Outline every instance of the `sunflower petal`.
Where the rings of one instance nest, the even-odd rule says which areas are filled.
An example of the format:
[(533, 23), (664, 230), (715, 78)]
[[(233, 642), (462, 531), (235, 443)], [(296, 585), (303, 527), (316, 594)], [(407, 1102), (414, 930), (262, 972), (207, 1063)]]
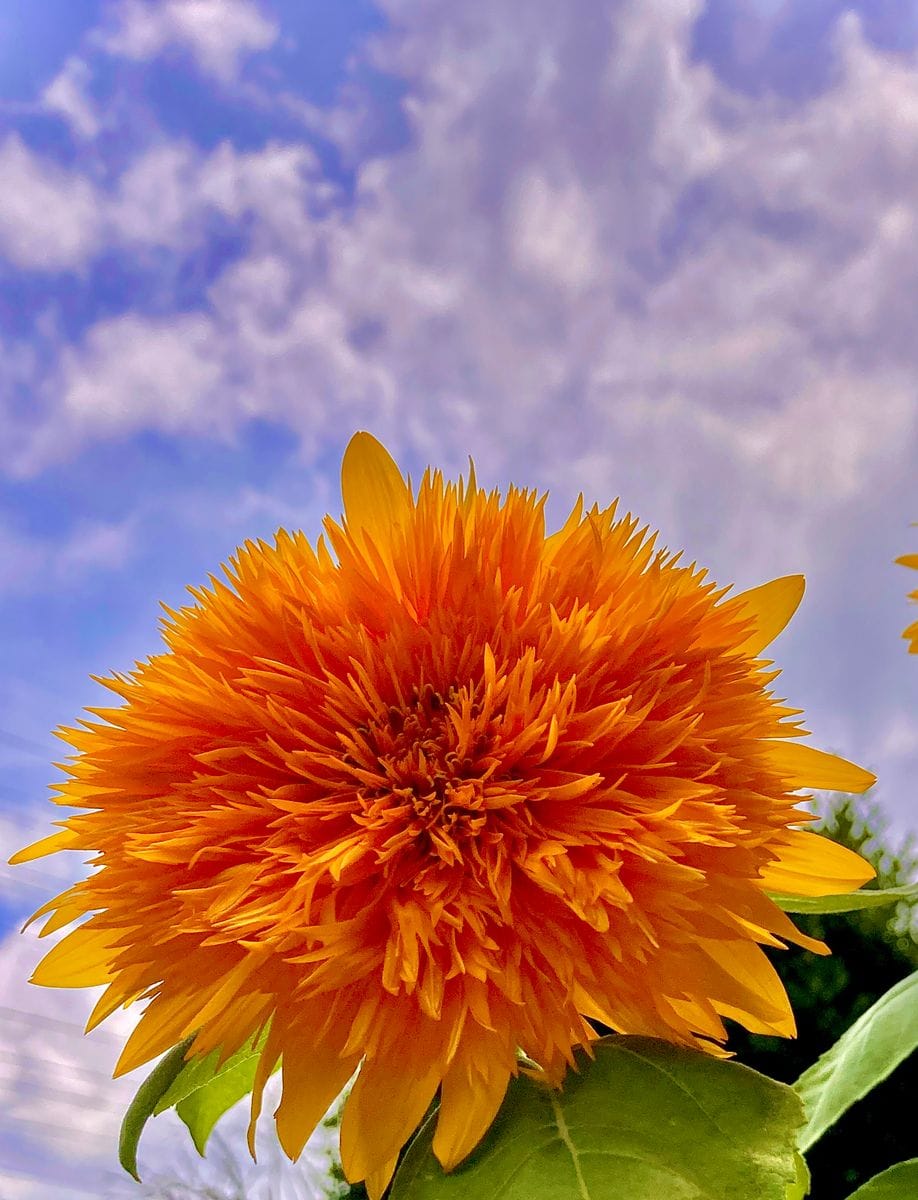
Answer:
[(805, 590), (805, 578), (801, 575), (790, 575), (778, 578), (734, 596), (731, 603), (737, 604), (741, 603), (754, 621), (753, 629), (746, 640), (738, 647), (739, 651), (751, 658), (757, 657), (784, 629), (798, 608)]
[(54, 853), (60, 850), (79, 848), (79, 839), (77, 834), (69, 829), (63, 829), (58, 832), (43, 838), (16, 852), (8, 861), (10, 865), (16, 865), (35, 860)]
[(359, 1054), (342, 1058), (335, 1047), (324, 1040), (296, 1037), (284, 1042), (282, 1066), (283, 1091), (280, 1103), (275, 1115), (278, 1137), (284, 1150), (292, 1160), (296, 1160), (315, 1128), (357, 1067)]
[(252, 1160), (256, 1159), (256, 1131), (263, 1104), (264, 1091), (269, 1078), (275, 1070), (282, 1051), (283, 1038), (278, 1034), (278, 1026), (276, 1022), (270, 1026), (267, 1038), (257, 1065), (252, 1088), (250, 1104), (250, 1118), (247, 1131), (247, 1143)]
[(706, 939), (698, 939), (697, 945), (708, 961), (701, 960), (700, 967), (710, 988), (712, 1005), (719, 1014), (740, 1021), (750, 1032), (787, 1037), (794, 1037), (796, 1025), (789, 1001), (779, 976), (760, 947), (748, 942)]
[(398, 1155), (395, 1155), (380, 1168), (369, 1173), (364, 1181), (369, 1200), (381, 1200), (386, 1190), (398, 1163)]
[(456, 1060), (443, 1078), (437, 1126), (433, 1142), (433, 1151), (445, 1171), (451, 1171), (472, 1151), (490, 1127), (504, 1099), (510, 1076), (509, 1069), (490, 1060), (484, 1053), (477, 1062), (469, 1061), (468, 1055)]
[(439, 1057), (432, 1059), (419, 1050), (416, 1056), (406, 1053), (395, 1054), (390, 1058), (376, 1058), (364, 1063), (345, 1105), (341, 1125), (341, 1150), (342, 1164), (346, 1177), (353, 1181), (363, 1179), (384, 1167), (401, 1148), (421, 1121), (440, 1081), (441, 1069)]
[(876, 776), (865, 769), (845, 759), (799, 742), (775, 740), (763, 744), (769, 763), (785, 780), (790, 787), (828, 789), (861, 794), (876, 782)]
[(341, 472), (341, 486), (346, 520), (351, 533), (364, 532), (380, 548), (387, 546), (393, 527), (407, 520), (411, 507), (411, 493), (395, 462), (382, 444), (368, 432), (358, 432), (351, 438), (343, 457)]
[(855, 890), (876, 876), (875, 870), (867, 861), (853, 851), (818, 834), (799, 830), (788, 830), (771, 845), (778, 853), (778, 859), (760, 871), (761, 886), (764, 890), (795, 895), (819, 896), (840, 894)]
[(43, 938), (86, 915), (86, 905), (80, 902), (74, 901), (69, 903), (61, 903), (54, 913), (41, 929), (39, 936)]
[(78, 987), (108, 984), (114, 976), (111, 967), (113, 955), (112, 944), (119, 935), (109, 930), (81, 926), (66, 936), (52, 948), (36, 967), (31, 979), (34, 984), (50, 987)]

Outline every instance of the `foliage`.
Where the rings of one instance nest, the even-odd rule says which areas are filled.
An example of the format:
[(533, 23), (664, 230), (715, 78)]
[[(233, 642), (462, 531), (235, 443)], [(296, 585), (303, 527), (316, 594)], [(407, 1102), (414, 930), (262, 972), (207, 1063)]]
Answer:
[(510, 1200), (554, 1200), (563, 1196), (588, 1200), (660, 1200), (727, 1200), (739, 1196), (783, 1200), (796, 1177), (795, 1146), (803, 1115), (802, 1104), (792, 1090), (742, 1066), (651, 1038), (612, 1036), (594, 1044), (592, 1062), (582, 1053), (560, 1092), (524, 1075), (513, 1081), (499, 1116), (476, 1151), (450, 1175), (444, 1176), (432, 1152), (434, 1120), (430, 1117), (410, 1148), (392, 1186), (391, 1200), (458, 1200), (469, 1196)]
[(918, 970), (887, 992), (814, 1064), (796, 1082), (795, 1089), (807, 1108), (808, 1120), (799, 1139), (800, 1149), (805, 1152), (853, 1105), (887, 1077), (918, 1048)]
[[(805, 1072), (883, 995), (918, 967), (918, 942), (914, 936), (916, 905), (902, 901), (894, 908), (880, 907), (829, 915), (799, 916), (794, 921), (811, 936), (826, 940), (834, 953), (825, 959), (797, 949), (776, 953), (773, 961), (789, 993), (798, 1024), (798, 1038), (793, 1041), (749, 1035), (735, 1027), (730, 1043), (740, 1060), (773, 1077), (790, 1082)], [(918, 1136), (914, 1116), (914, 1097), (918, 1092), (918, 1056), (912, 1055), (870, 1094), (869, 1101), (855, 1105), (807, 1154), (813, 1178), (810, 1200), (846, 1200), (853, 1190), (879, 1172), (907, 1156), (918, 1154)], [(830, 837), (865, 855), (879, 871), (873, 887), (892, 888), (905, 886), (918, 876), (918, 861), (909, 842), (895, 848), (887, 844), (886, 824), (878, 804), (867, 801), (852, 802), (845, 797), (830, 805), (819, 828)]]

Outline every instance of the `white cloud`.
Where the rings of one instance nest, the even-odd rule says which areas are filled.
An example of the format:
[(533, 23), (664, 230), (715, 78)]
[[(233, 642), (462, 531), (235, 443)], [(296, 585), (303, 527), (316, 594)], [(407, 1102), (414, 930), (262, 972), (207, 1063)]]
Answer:
[(102, 229), (93, 185), (80, 173), (63, 169), (32, 152), (16, 134), (9, 134), (0, 145), (0, 176), (4, 180), (0, 195), (0, 254), (17, 266), (28, 270), (55, 271), (79, 268), (100, 244)]
[(94, 103), (88, 94), (88, 87), (91, 77), (91, 69), (85, 61), (77, 57), (69, 57), (62, 69), (42, 93), (41, 101), (46, 110), (57, 113), (67, 122), (77, 136), (87, 140), (95, 137), (100, 130), (100, 119)]
[(595, 278), (600, 268), (599, 252), (594, 228), (595, 212), (584, 192), (574, 179), (555, 187), (541, 172), (531, 172), (521, 180), (515, 201), (510, 201), (508, 219), (512, 258), (519, 267), (546, 276), (550, 281), (575, 290), (584, 287)]
[(135, 550), (135, 522), (129, 518), (116, 523), (94, 522), (79, 524), (60, 549), (54, 553), (54, 566), (57, 577), (62, 581), (72, 580), (74, 575), (89, 571), (110, 570), (120, 569), (129, 561)]
[(213, 344), (213, 332), (206, 318), (197, 314), (157, 321), (129, 314), (95, 325), (82, 347), (68, 355), (62, 371), (64, 418), (82, 431), (94, 429), (105, 436), (143, 425), (174, 431), (217, 427), (227, 419), (213, 396), (223, 374), (219, 348)]
[[(399, 446), (427, 453), (445, 448), (460, 464), (464, 442), (497, 475), (519, 456), (555, 477), (554, 463), (589, 452), (601, 477), (629, 476), (636, 445), (660, 456), (651, 478), (667, 477), (673, 495), (689, 486), (694, 464), (660, 428), (674, 413), (700, 452), (765, 500), (777, 492), (817, 516), (830, 503), (859, 496), (891, 457), (907, 456), (914, 429), (918, 351), (906, 316), (918, 277), (910, 256), (918, 159), (918, 77), (914, 64), (868, 48), (850, 18), (840, 24), (837, 82), (810, 102), (781, 106), (734, 95), (691, 57), (692, 5), (631, 3), (584, 13), (535, 2), (522, 17), (514, 4), (423, 5), (393, 0), (385, 8), (401, 29), (374, 49), (375, 64), (404, 78), (412, 138), (400, 152), (361, 163), (353, 204), (336, 203), (310, 150), (288, 143), (245, 154), (226, 144), (206, 154), (185, 143), (162, 142), (141, 153), (97, 203), (111, 238), (135, 255), (160, 247), (191, 255), (217, 219), (247, 230), (249, 253), (227, 266), (200, 312), (155, 320), (128, 315), (101, 322), (56, 365), (45, 390), (62, 399), (18, 467), (35, 470), (83, 439), (147, 428), (225, 432), (252, 415), (271, 415), (300, 431), (308, 448), (328, 422), (372, 421)], [(120, 9), (137, 55), (177, 18), (167, 4)], [(650, 491), (637, 480), (636, 504)]]
[(762, 417), (751, 426), (741, 423), (734, 433), (749, 461), (760, 467), (780, 490), (806, 500), (810, 509), (824, 509), (858, 496), (871, 479), (897, 465), (913, 444), (918, 409), (914, 384), (903, 378), (838, 373), (814, 378), (785, 408)]
[(244, 57), (271, 47), (278, 35), (277, 26), (251, 0), (122, 0), (117, 10), (115, 26), (102, 37), (102, 44), (110, 54), (136, 60), (150, 60), (168, 49), (178, 47), (188, 49), (202, 70), (225, 82), (235, 79)]
[(208, 221), (218, 216), (234, 223), (254, 214), (262, 227), (272, 229), (277, 237), (307, 235), (311, 209), (325, 201), (327, 188), (320, 180), (316, 155), (306, 146), (270, 143), (256, 152), (237, 152), (228, 142), (221, 143), (212, 153), (204, 155), (189, 143), (164, 141), (143, 152), (126, 168), (110, 198), (108, 209), (113, 236), (134, 247), (159, 246), (188, 251), (203, 241), (208, 231)]
[(99, 252), (118, 250), (139, 259), (151, 250), (167, 249), (178, 254), (191, 254), (204, 243), (219, 219), (235, 227), (254, 216), (258, 232), (269, 234), (278, 243), (295, 239), (300, 256), (316, 238), (313, 216), (326, 210), (337, 192), (321, 179), (316, 155), (306, 145), (271, 143), (256, 151), (239, 152), (226, 141), (205, 155), (185, 141), (156, 141), (131, 160), (114, 182), (106, 187), (86, 174), (63, 168), (29, 149), (15, 133), (0, 144), (0, 168), (6, 184), (0, 197), (0, 255), (25, 270), (52, 272), (87, 269)]
[(880, 753), (885, 757), (918, 759), (918, 717), (912, 712), (901, 710), (893, 715), (879, 749)]
[(136, 519), (130, 515), (119, 522), (80, 521), (64, 538), (30, 537), (0, 521), (0, 596), (23, 596), (64, 586), (72, 588), (91, 574), (96, 575), (101, 571), (117, 571), (129, 562), (136, 548)]

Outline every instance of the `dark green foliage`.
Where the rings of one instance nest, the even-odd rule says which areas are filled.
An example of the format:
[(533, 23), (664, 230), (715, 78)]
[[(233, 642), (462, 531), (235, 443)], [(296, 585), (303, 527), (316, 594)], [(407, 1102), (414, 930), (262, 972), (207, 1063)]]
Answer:
[(344, 1195), (343, 1200), (367, 1200), (367, 1193), (363, 1183), (359, 1183), (351, 1184), (348, 1192)]
[[(795, 1041), (754, 1036), (734, 1027), (730, 1042), (740, 1061), (783, 1081), (792, 1082), (841, 1036), (844, 1031), (887, 990), (918, 967), (918, 940), (914, 937), (916, 911), (901, 903), (896, 909), (876, 908), (842, 914), (793, 917), (802, 930), (830, 944), (833, 956), (822, 958), (794, 948), (772, 958), (787, 988), (797, 1020), (799, 1034)], [(918, 1125), (915, 1115), (918, 1092), (918, 1057), (911, 1056), (865, 1100), (855, 1105), (807, 1154), (813, 1181), (810, 1200), (845, 1200), (857, 1186), (895, 1162), (918, 1155)], [(918, 863), (909, 843), (895, 851), (884, 845), (885, 822), (875, 804), (842, 799), (830, 808), (819, 830), (868, 857), (879, 873), (875, 886), (896, 887), (914, 880)]]

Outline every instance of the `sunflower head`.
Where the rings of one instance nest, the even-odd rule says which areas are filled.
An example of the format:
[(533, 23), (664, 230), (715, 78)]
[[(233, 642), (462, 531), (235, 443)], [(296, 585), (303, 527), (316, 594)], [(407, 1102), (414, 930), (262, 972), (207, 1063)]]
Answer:
[(365, 432), (351, 441), (342, 466), (343, 521), (328, 520), (315, 548), (298, 532), (243, 546), (218, 580), (165, 620), (165, 651), (105, 683), (120, 702), (63, 733), (76, 752), (58, 799), (78, 811), (19, 860), (64, 848), (92, 852), (93, 873), (42, 908), (47, 931), (82, 920), (42, 961), (34, 980), (50, 986), (106, 985), (89, 1024), (136, 1000), (146, 1005), (117, 1068), (127, 1072), (193, 1034), (191, 1054), (230, 1053), (267, 1028), (253, 1099), (253, 1122), (271, 1069), (282, 1059), (283, 1093), (275, 1118), (283, 1146), (294, 1157), (332, 1100), (356, 1071), (340, 1128), (344, 1172), (381, 1194), (403, 1144), (439, 1092), (435, 1152), (448, 1170), (474, 1147), (494, 1117), (522, 1051), (555, 1083), (601, 1025), (719, 1052), (729, 1018), (758, 1033), (794, 1034), (786, 994), (761, 948), (795, 941), (822, 953), (768, 898), (767, 890), (821, 895), (860, 886), (873, 870), (852, 853), (802, 829), (801, 786), (861, 791), (874, 781), (867, 771), (807, 746), (797, 713), (771, 693), (776, 672), (762, 655), (802, 598), (802, 579), (787, 577), (734, 597), (663, 548), (634, 517), (578, 501), (563, 528), (546, 537), (543, 496), (511, 487), (504, 496), (427, 471), (415, 495), (382, 445)]

